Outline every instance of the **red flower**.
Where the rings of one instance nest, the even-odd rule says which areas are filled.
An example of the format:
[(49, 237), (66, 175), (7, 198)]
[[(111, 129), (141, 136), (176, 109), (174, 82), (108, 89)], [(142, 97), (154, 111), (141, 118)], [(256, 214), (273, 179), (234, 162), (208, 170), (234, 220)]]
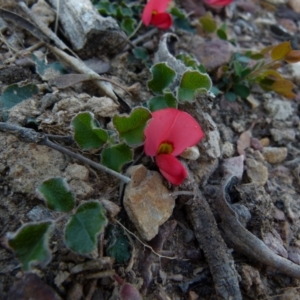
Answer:
[(145, 130), (145, 143), (144, 148), (146, 155), (154, 157), (159, 168), (163, 176), (170, 182), (175, 185), (179, 185), (187, 176), (187, 171), (176, 157), (182, 153), (187, 148), (195, 145), (203, 138), (204, 134), (200, 126), (192, 116), (185, 112), (172, 108), (166, 108), (152, 113), (152, 118)]
[(170, 14), (165, 12), (167, 8), (169, 3), (172, 0), (149, 0), (146, 5), (143, 12), (142, 17), (142, 21), (147, 27), (151, 24), (161, 29), (167, 29), (171, 27), (172, 23), (172, 18)]
[(207, 5), (214, 7), (223, 7), (230, 4), (233, 0), (204, 0)]

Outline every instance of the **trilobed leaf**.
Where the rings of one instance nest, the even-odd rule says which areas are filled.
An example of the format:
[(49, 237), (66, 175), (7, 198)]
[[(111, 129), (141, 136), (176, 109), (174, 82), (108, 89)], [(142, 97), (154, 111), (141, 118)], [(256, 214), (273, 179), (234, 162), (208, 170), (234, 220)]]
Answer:
[(175, 97), (172, 92), (168, 91), (170, 92), (165, 92), (164, 95), (156, 96), (155, 96), (149, 100), (148, 105), (149, 109), (153, 112), (157, 110), (158, 110), (170, 107), (175, 108), (177, 108), (177, 101)]
[(70, 217), (66, 225), (65, 230), (65, 241), (67, 246), (72, 250), (78, 253), (83, 254), (87, 254), (92, 252), (97, 246), (97, 238), (99, 234), (103, 231), (107, 223), (107, 220), (105, 214), (105, 210), (100, 202), (94, 201), (88, 201), (79, 206), (75, 214)]
[(199, 71), (188, 70), (183, 74), (178, 91), (178, 95), (177, 97), (180, 102), (186, 101), (190, 102), (194, 100), (196, 95), (200, 93), (207, 93), (210, 89), (212, 85), (211, 79), (210, 78), (208, 74), (204, 74), (199, 72)]
[(108, 134), (107, 131), (96, 126), (96, 121), (93, 114), (89, 112), (78, 113), (72, 120), (72, 125), (74, 128), (74, 138), (76, 142), (83, 150), (96, 149), (100, 148), (104, 144), (105, 144), (108, 138)]
[(125, 140), (127, 144), (133, 146), (142, 144), (144, 140), (144, 129), (148, 121), (151, 117), (151, 113), (148, 109), (141, 107), (137, 107), (131, 112), (129, 116), (123, 116), (115, 115), (113, 118), (113, 123), (119, 134), (121, 138)]
[(132, 161), (133, 157), (133, 151), (128, 145), (124, 144), (118, 144), (120, 145), (115, 145), (104, 149), (101, 154), (101, 163), (107, 167), (114, 170), (118, 172), (120, 172), (124, 164), (128, 163), (128, 162)]
[(176, 75), (176, 72), (170, 67), (165, 63), (164, 62), (162, 63), (158, 63), (153, 66), (152, 65), (151, 71), (152, 75), (152, 79), (148, 82), (148, 86), (150, 90), (154, 93), (158, 94), (162, 94), (165, 88), (166, 88), (171, 84), (174, 79)]
[(17, 232), (13, 233), (7, 233), (8, 242), (9, 246), (13, 249), (17, 257), (21, 262), (24, 270), (29, 270), (33, 264), (40, 264), (45, 265), (51, 261), (51, 255), (48, 244), (52, 227), (52, 221), (46, 221), (48, 222), (34, 223), (27, 223), (22, 226)]
[(68, 212), (73, 209), (75, 202), (74, 197), (67, 184), (65, 178), (55, 177), (57, 178), (52, 178), (44, 181), (37, 189), (38, 191), (46, 201), (47, 207), (55, 211)]

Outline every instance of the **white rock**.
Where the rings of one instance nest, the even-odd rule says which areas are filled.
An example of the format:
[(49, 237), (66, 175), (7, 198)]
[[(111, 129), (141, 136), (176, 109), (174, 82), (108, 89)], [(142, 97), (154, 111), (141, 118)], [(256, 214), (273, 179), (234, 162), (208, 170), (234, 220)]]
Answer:
[(198, 147), (196, 146), (192, 146), (194, 147), (189, 147), (185, 149), (185, 150), (180, 156), (183, 158), (190, 160), (196, 160), (200, 157), (200, 153)]
[(276, 120), (287, 120), (293, 113), (292, 103), (291, 102), (287, 100), (273, 99), (272, 98), (265, 101), (265, 105), (264, 106), (265, 108), (271, 116), (272, 117)]
[[(300, 83), (300, 62), (296, 62), (298, 63), (293, 63), (289, 65), (289, 67), (291, 71), (293, 78), (293, 82), (294, 82), (299, 85)], [(300, 5), (300, 2), (299, 3)]]
[(118, 113), (118, 106), (111, 98), (105, 97), (93, 97), (88, 100), (86, 104), (85, 109), (92, 111), (95, 115), (97, 117), (111, 117)]

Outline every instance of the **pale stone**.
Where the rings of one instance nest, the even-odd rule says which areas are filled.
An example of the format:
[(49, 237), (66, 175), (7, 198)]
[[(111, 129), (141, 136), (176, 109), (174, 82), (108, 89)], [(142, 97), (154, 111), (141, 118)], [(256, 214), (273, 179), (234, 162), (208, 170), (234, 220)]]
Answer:
[(94, 113), (96, 117), (112, 117), (116, 114), (118, 113), (118, 106), (111, 98), (107, 97), (93, 97), (88, 100), (86, 104), (85, 109), (90, 110)]
[(87, 181), (89, 177), (89, 169), (84, 166), (75, 163), (68, 165), (68, 166), (65, 171), (65, 175), (67, 178), (74, 179), (78, 179), (83, 181)]
[(125, 190), (124, 197), (124, 206), (130, 220), (133, 222), (142, 238), (148, 241), (155, 237), (158, 232), (159, 226), (166, 222), (172, 214), (175, 203), (175, 198), (171, 195), (169, 190), (164, 186), (162, 177), (158, 172), (152, 171), (148, 171), (142, 164), (134, 167), (130, 169), (131, 179)]
[(272, 128), (270, 131), (272, 136), (274, 140), (274, 141), (279, 142), (284, 141), (282, 140), (289, 141), (295, 141), (296, 135), (295, 130), (291, 128), (283, 129), (278, 129)]
[(289, 5), (295, 12), (300, 13), (300, 4), (299, 0), (288, 0), (288, 3)]
[(270, 144), (270, 139), (266, 137), (267, 138), (263, 138), (259, 140), (262, 146), (265, 147), (269, 146)]
[(273, 119), (278, 120), (287, 120), (293, 113), (293, 111), (292, 102), (286, 101), (288, 100), (284, 100), (269, 98), (271, 99), (266, 100), (264, 106)]
[(189, 147), (184, 150), (184, 151), (180, 156), (183, 158), (190, 160), (196, 160), (200, 157), (200, 153), (198, 147), (196, 146), (192, 146), (194, 147)]
[(289, 64), (289, 68), (290, 68), (293, 79), (293, 83), (294, 82), (299, 85), (300, 83), (300, 62), (295, 63)]
[(267, 162), (268, 162), (271, 164), (276, 164), (281, 163), (286, 159), (287, 155), (287, 148), (283, 147), (264, 147), (263, 152), (263, 154)]
[(62, 169), (66, 168), (67, 163), (64, 155), (48, 147), (34, 144), (21, 142), (15, 137), (10, 134), (2, 133), (0, 136), (0, 153), (1, 161), (9, 168), (7, 180), (9, 180), (12, 191), (16, 193), (31, 194), (35, 193), (37, 186), (41, 184), (42, 181), (53, 177), (62, 177)]
[(68, 183), (72, 191), (76, 197), (77, 198), (81, 199), (85, 199), (90, 196), (94, 193), (94, 190), (90, 185), (83, 181), (78, 179), (73, 179), (69, 182)]
[(233, 144), (229, 142), (225, 142), (222, 147), (222, 157), (224, 158), (228, 158), (233, 156), (234, 152), (235, 151), (234, 146)]
[(247, 101), (250, 105), (253, 110), (257, 108), (261, 103), (260, 101), (255, 98), (254, 97), (251, 93), (246, 99)]
[(223, 163), (223, 169), (225, 174), (231, 174), (235, 176), (240, 179), (241, 179), (243, 174), (244, 168), (244, 155), (239, 155), (241, 156), (232, 157), (224, 160)]
[(247, 175), (251, 183), (256, 183), (261, 186), (265, 185), (268, 179), (268, 169), (262, 163), (250, 158), (247, 158), (246, 162), (247, 170)]

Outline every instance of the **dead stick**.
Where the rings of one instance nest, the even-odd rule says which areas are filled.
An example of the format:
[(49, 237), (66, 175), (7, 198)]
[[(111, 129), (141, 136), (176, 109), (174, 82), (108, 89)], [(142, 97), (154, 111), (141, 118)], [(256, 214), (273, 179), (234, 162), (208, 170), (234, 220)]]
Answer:
[(207, 260), (214, 283), (217, 294), (223, 299), (229, 299), (242, 300), (242, 297), (238, 282), (237, 273), (234, 266), (234, 261), (224, 241), (221, 236), (212, 212), (205, 198), (197, 187), (195, 189), (195, 196), (186, 205), (188, 216), (193, 227), (197, 239), (202, 249)]
[(270, 250), (264, 243), (245, 228), (241, 224), (238, 220), (236, 214), (230, 207), (226, 200), (226, 188), (234, 177), (231, 174), (223, 179), (220, 190), (215, 200), (217, 212), (222, 220), (221, 226), (224, 231), (226, 237), (229, 242), (232, 243), (233, 247), (236, 251), (244, 254), (251, 258), (256, 260), (277, 270), (280, 272), (292, 277), (300, 279), (300, 266), (283, 257), (277, 255)]
[(91, 160), (79, 154), (75, 153), (64, 147), (60, 145), (56, 144), (52, 142), (47, 138), (45, 134), (36, 132), (32, 129), (22, 127), (8, 123), (0, 122), (0, 131), (9, 132), (17, 136), (21, 141), (29, 143), (34, 143), (40, 145), (44, 145), (56, 150), (60, 152), (76, 159), (91, 166), (96, 169), (103, 171), (111, 175), (116, 177), (125, 183), (130, 183), (130, 178)]

